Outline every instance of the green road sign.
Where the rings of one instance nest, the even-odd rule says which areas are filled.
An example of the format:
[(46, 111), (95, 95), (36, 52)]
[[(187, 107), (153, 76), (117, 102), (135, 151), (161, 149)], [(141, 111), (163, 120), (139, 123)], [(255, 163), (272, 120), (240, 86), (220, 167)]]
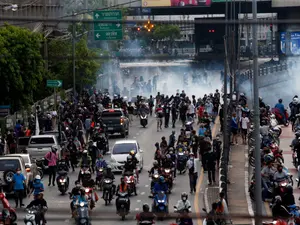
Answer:
[[(94, 23), (94, 39), (97, 40), (122, 40), (123, 38), (123, 27), (121, 21), (122, 19), (122, 14), (121, 10), (105, 10), (103, 11), (94, 11), (94, 15), (93, 17), (95, 22)], [(104, 21), (106, 20), (119, 20), (120, 22), (121, 23), (101, 23), (96, 21)]]
[(62, 80), (47, 80), (47, 87), (62, 87), (62, 82), (63, 84)]

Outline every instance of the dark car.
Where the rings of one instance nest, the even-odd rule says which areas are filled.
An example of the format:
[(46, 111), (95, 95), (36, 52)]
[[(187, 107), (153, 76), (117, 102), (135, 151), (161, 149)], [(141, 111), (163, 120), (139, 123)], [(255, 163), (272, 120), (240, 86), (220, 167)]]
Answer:
[(123, 110), (119, 108), (115, 108), (117, 109), (107, 109), (102, 112), (102, 120), (105, 125), (106, 125), (106, 129), (107, 133), (113, 134), (115, 133), (119, 133), (124, 137), (129, 134), (129, 120), (124, 114)]

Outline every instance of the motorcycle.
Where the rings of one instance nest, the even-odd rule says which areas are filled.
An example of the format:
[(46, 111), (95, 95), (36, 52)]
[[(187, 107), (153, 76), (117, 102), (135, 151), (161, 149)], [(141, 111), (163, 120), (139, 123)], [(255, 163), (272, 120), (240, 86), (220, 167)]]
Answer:
[(147, 126), (148, 122), (148, 115), (143, 113), (143, 114), (140, 115), (140, 124), (145, 128)]
[(58, 172), (57, 183), (58, 189), (61, 193), (63, 195), (66, 193), (69, 187), (69, 179), (66, 171), (60, 171)]
[(105, 178), (104, 181), (103, 189), (104, 191), (104, 195), (103, 195), (106, 207), (110, 202), (111, 202), (113, 193), (112, 192), (112, 188), (113, 180), (108, 178)]
[(120, 208), (117, 213), (118, 213), (119, 216), (121, 216), (122, 220), (125, 220), (125, 216), (128, 215), (129, 212), (128, 207), (129, 201), (128, 197), (128, 193), (126, 192), (119, 192), (118, 197), (119, 195), (118, 202), (119, 206), (120, 204)]
[(137, 195), (136, 188), (136, 178), (133, 172), (125, 172), (124, 175), (124, 181), (127, 183), (128, 187), (128, 194), (131, 195), (134, 193), (136, 195)]
[(186, 165), (188, 158), (186, 154), (182, 152), (179, 152), (177, 156), (177, 169), (179, 172), (181, 174), (186, 172)]
[(82, 183), (83, 188), (84, 187), (89, 186), (88, 184), (92, 176), (91, 177), (91, 172), (89, 168), (90, 167), (87, 167), (83, 166), (80, 171), (80, 175)]
[(293, 153), (292, 154), (292, 161), (295, 168), (297, 169), (299, 164), (298, 160), (297, 153), (294, 149), (292, 149)]
[(103, 182), (104, 168), (102, 167), (98, 168), (97, 169), (96, 181), (96, 185), (97, 185), (99, 190), (102, 191), (103, 187)]
[(155, 183), (159, 182), (159, 177), (160, 177), (158, 173), (154, 173), (153, 175), (152, 173), (151, 181), (150, 190), (152, 190), (155, 184)]
[(165, 182), (167, 182), (169, 191), (170, 194), (173, 186), (173, 175), (172, 177), (173, 172), (171, 168), (164, 168), (163, 173), (164, 179), (165, 177)]
[[(36, 159), (36, 167), (37, 165), (40, 174), (40, 176), (42, 172), (42, 174), (43, 176), (44, 174), (44, 173), (47, 169), (48, 171), (49, 166), (48, 168), (48, 161), (44, 159), (46, 158), (40, 158), (42, 159)], [(42, 171), (41, 173), (40, 171)]]
[[(43, 208), (34, 206), (34, 207), (27, 209), (26, 208), (27, 212), (24, 219), (24, 223), (27, 225), (40, 225), (44, 224), (44, 221), (42, 221), (41, 213), (42, 215), (43, 211), (46, 211), (47, 209), (47, 207), (45, 207)], [(38, 221), (40, 222), (37, 222)]]
[(154, 202), (152, 210), (153, 213), (157, 213), (158, 214), (157, 217), (158, 220), (162, 220), (167, 216), (168, 212), (168, 202), (167, 195), (162, 191), (161, 191), (156, 194), (155, 194), (154, 198)]
[[(3, 218), (6, 220), (8, 220), (9, 219), (12, 225), (15, 221), (16, 223), (17, 217), (16, 210), (10, 206), (9, 202), (6, 198), (5, 193), (0, 193), (0, 197), (2, 204), (3, 208), (3, 212), (0, 215), (0, 222), (2, 217)], [(5, 215), (6, 213), (6, 217)]]
[(76, 209), (77, 216), (75, 218), (76, 224), (81, 225), (89, 225), (90, 223), (88, 208), (88, 204), (85, 202), (81, 202), (81, 203), (76, 205), (77, 207), (77, 211)]
[(96, 193), (93, 188), (85, 188), (85, 195), (88, 202), (91, 210), (95, 207), (95, 203), (98, 201), (98, 197)]
[(186, 207), (182, 209), (178, 210), (177, 206), (174, 206), (174, 213), (178, 213), (178, 217), (176, 218), (176, 222), (179, 223), (180, 221), (181, 214), (186, 210), (190, 213), (191, 213), (191, 206)]

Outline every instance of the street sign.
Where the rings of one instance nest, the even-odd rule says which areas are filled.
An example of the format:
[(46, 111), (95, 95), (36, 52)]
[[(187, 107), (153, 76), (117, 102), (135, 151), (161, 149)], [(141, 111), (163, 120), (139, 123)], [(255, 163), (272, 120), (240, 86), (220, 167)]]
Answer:
[(122, 23), (101, 23), (96, 21), (116, 20), (118, 20), (121, 22), (122, 18), (122, 14), (121, 10), (105, 10), (103, 11), (94, 11), (94, 17), (93, 15), (94, 21), (94, 39), (97, 40), (122, 40), (123, 38), (123, 27)]
[(59, 87), (62, 87), (62, 82), (63, 84), (62, 80), (47, 80), (47, 87), (57, 87), (55, 88)]
[(9, 115), (10, 113), (10, 105), (0, 105), (0, 117), (5, 117)]

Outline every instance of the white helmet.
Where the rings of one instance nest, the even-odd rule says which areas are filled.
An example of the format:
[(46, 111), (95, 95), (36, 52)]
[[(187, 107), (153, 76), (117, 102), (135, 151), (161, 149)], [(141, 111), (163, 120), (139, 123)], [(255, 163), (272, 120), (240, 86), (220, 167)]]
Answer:
[(89, 151), (85, 150), (84, 149), (83, 154), (87, 154), (88, 152)]
[(39, 179), (40, 181), (41, 177), (40, 175), (36, 175), (35, 178), (35, 179)]

